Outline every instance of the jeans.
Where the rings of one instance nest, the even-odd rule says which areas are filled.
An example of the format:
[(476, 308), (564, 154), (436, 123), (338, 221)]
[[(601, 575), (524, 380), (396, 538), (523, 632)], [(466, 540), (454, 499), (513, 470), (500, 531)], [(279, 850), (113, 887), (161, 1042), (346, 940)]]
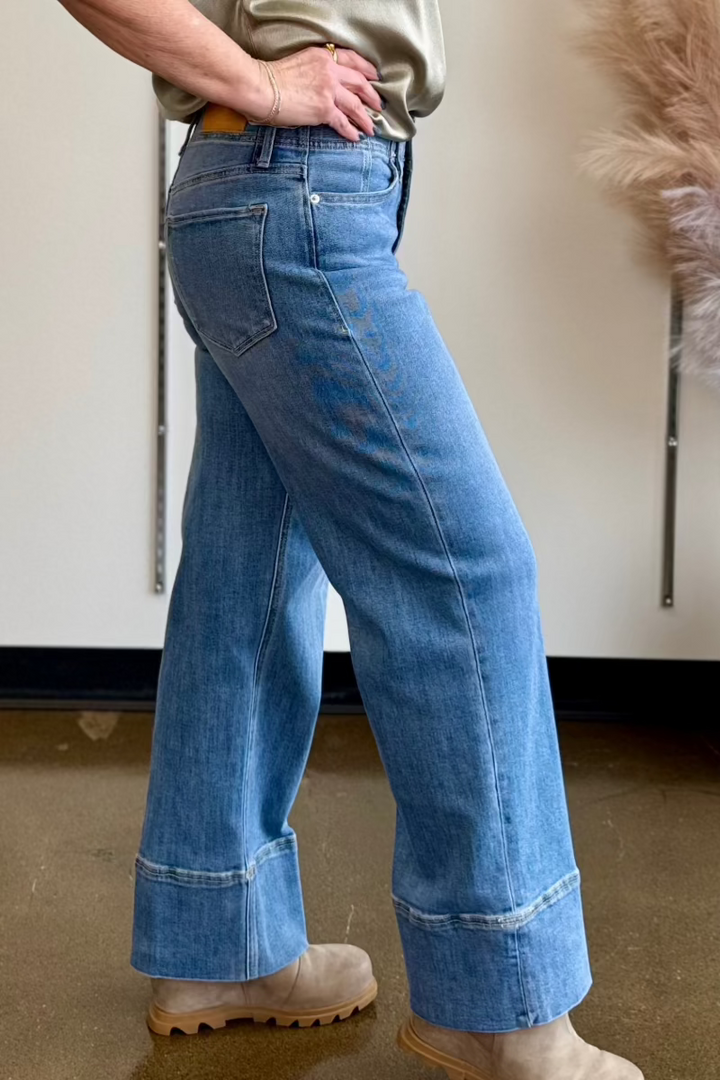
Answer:
[(591, 986), (577, 868), (572, 845), (536, 593), (536, 565), (530, 543), (458, 373), (421, 295), (409, 287), (395, 257), (409, 192), (411, 145), (371, 137), (352, 145), (327, 128), (276, 129), (251, 125), (242, 134), (195, 131), (183, 153), (167, 206), (167, 246), (177, 303), (197, 346), (197, 436), (183, 516), (184, 549), (172, 599), (159, 690), (147, 811), (137, 868), (133, 965), (152, 977), (236, 982), (270, 974), (293, 962), (307, 947), (296, 838), (287, 821), (306, 765), (319, 707), (328, 578), (345, 602), (356, 677), (398, 807), (393, 893), (415, 1012), (431, 1023), (468, 1031), (503, 1032), (550, 1022), (576, 1006)]

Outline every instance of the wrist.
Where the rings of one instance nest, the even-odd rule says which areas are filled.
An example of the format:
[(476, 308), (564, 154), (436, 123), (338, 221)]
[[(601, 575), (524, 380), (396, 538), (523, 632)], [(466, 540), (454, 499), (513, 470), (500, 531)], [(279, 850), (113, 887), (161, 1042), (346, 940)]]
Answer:
[(275, 92), (267, 73), (262, 64), (254, 58), (247, 57), (248, 61), (236, 75), (231, 86), (227, 87), (226, 100), (217, 104), (224, 104), (249, 118), (261, 118), (269, 115), (275, 100)]

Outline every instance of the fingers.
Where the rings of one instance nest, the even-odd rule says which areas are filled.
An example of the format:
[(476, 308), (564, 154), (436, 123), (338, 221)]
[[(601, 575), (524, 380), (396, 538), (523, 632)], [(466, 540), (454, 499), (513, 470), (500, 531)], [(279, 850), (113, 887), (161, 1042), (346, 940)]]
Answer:
[(383, 100), (377, 91), (366, 78), (359, 73), (347, 69), (339, 74), (341, 83), (350, 90), (369, 106), (377, 111), (383, 110)]
[(352, 142), (359, 142), (361, 137), (356, 127), (350, 121), (346, 115), (338, 108), (337, 108), (327, 122), (335, 130), (342, 136)]
[(362, 101), (372, 109), (379, 113), (384, 107), (384, 101), (367, 81), (358, 86), (350, 88), (355, 95)]
[(360, 98), (353, 92), (341, 86), (338, 91), (335, 101), (338, 108), (362, 131), (372, 137), (375, 133), (374, 122), (366, 111)]
[(380, 81), (380, 74), (375, 66), (357, 53), (352, 50), (342, 48), (337, 50), (338, 64), (347, 67), (352, 68), (364, 75), (367, 80)]

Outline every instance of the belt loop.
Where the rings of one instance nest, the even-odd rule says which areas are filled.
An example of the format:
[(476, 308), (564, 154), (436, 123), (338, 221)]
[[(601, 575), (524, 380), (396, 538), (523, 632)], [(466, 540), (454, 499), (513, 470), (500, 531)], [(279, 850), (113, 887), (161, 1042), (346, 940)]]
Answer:
[(271, 163), (275, 142), (277, 130), (276, 126), (268, 125), (262, 128), (258, 135), (254, 157), (254, 163), (257, 167), (264, 168), (268, 168)]
[(310, 134), (311, 130), (309, 126), (305, 126), (297, 130), (298, 145), (302, 156), (302, 161), (306, 169), (307, 169), (309, 162), (310, 140)]

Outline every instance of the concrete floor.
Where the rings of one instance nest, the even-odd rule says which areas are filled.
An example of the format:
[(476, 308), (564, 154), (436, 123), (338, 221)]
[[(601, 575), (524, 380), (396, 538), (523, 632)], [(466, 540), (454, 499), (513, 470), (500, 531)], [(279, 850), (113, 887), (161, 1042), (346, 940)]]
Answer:
[[(149, 716), (4, 712), (0, 722), (0, 1080), (258, 1080), (387, 1080), (418, 1080), (431, 1074), (393, 1049), (394, 1031), (408, 1008), (399, 941), (388, 896), (394, 807), (366, 722), (357, 718), (323, 718), (293, 822), (301, 838), (309, 927), (314, 940), (350, 941), (367, 948), (374, 957), (382, 991), (377, 1004), (353, 1021), (320, 1030), (290, 1031), (244, 1025), (210, 1035), (156, 1039), (144, 1027), (145, 981), (127, 966), (132, 904), (132, 869), (143, 809), (151, 731)], [(651, 1080), (716, 1080), (720, 1073), (720, 743), (697, 733), (611, 725), (569, 724), (561, 730), (597, 987), (574, 1017), (583, 1036), (637, 1060)]]

